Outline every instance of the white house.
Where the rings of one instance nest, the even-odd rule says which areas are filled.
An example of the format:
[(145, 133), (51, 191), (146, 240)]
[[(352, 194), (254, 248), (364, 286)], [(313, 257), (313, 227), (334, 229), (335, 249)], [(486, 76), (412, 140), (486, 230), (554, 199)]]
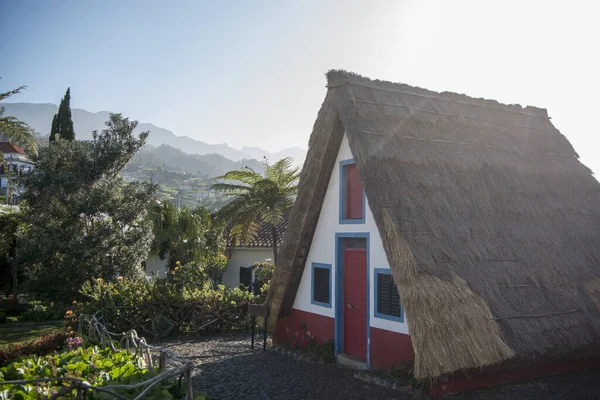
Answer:
[[(13, 195), (11, 199), (7, 199), (7, 202), (11, 204), (17, 204), (21, 195), (21, 189), (16, 183), (14, 178), (20, 173), (25, 173), (30, 171), (33, 169), (34, 165), (26, 154), (24, 149), (7, 141), (0, 141), (0, 151), (4, 158), (6, 166), (9, 170), (14, 183), (13, 188)], [(0, 195), (8, 195), (9, 175), (0, 170)]]
[(150, 254), (144, 265), (145, 272), (148, 276), (154, 278), (166, 278), (168, 271), (167, 272), (168, 255), (165, 255), (164, 259), (162, 259), (156, 254)]
[(571, 144), (552, 124), (545, 109), (507, 105), (448, 92), (439, 93), (402, 84), (373, 80), (343, 71), (328, 72), (328, 90), (313, 129), (295, 203), (267, 297), (276, 344), (290, 341), (303, 326), (321, 343), (332, 339), (338, 361), (349, 361), (362, 368), (390, 368), (402, 362), (414, 362), (415, 377), (430, 380), (432, 394), (589, 367), (600, 358), (600, 244), (599, 214), (600, 184), (580, 161)]
[[(237, 246), (230, 246), (227, 268), (226, 272), (223, 277), (223, 284), (232, 288), (239, 287), (240, 285), (249, 286), (254, 280), (254, 264), (258, 262), (265, 262), (265, 260), (273, 260), (273, 244), (270, 224), (264, 223), (261, 227), (255, 239), (248, 243), (242, 243)], [(278, 238), (278, 245), (281, 246), (286, 228), (289, 220), (287, 213), (281, 222), (276, 226)]]

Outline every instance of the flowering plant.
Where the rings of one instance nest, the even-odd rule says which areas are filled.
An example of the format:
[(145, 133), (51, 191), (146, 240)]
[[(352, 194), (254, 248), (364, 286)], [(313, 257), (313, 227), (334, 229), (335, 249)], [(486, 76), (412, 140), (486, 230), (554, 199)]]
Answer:
[(323, 359), (323, 361), (328, 363), (335, 362), (334, 343), (332, 340), (321, 343), (315, 338), (310, 330), (308, 330), (306, 324), (302, 323), (299, 327), (299, 330), (295, 331), (291, 341), (290, 348), (301, 353), (312, 354), (318, 356)]
[(311, 331), (307, 329), (306, 325), (307, 324), (303, 323), (299, 326), (300, 330), (295, 332), (292, 340), (291, 349), (296, 350), (307, 353), (317, 353), (318, 348), (320, 347), (318, 342), (312, 335)]
[(75, 337), (68, 337), (66, 340), (66, 344), (68, 349), (70, 350), (74, 350), (78, 348), (83, 345), (84, 341), (81, 337), (73, 336)]

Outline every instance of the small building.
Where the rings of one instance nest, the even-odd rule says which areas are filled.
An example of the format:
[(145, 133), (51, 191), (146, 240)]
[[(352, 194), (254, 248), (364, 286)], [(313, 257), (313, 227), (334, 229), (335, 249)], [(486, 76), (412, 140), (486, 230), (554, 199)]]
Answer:
[[(13, 189), (11, 199), (7, 198), (7, 203), (12, 204), (18, 204), (22, 193), (21, 189), (17, 183), (17, 176), (22, 173), (26, 173), (32, 170), (34, 165), (27, 155), (24, 149), (5, 140), (6, 141), (0, 141), (0, 151), (4, 158), (5, 164), (5, 168), (8, 169), (8, 173), (0, 167), (0, 195), (4, 196), (8, 196), (9, 176), (13, 183)], [(0, 139), (4, 139), (4, 137), (0, 135)]]
[(304, 324), (319, 342), (333, 340), (338, 361), (351, 359), (363, 368), (390, 368), (402, 362), (414, 362), (414, 376), (438, 383), (431, 389), (437, 393), (586, 367), (597, 362), (600, 349), (600, 184), (583, 164), (567, 139), (553, 126), (545, 109), (505, 104), (448, 92), (439, 93), (407, 85), (372, 80), (344, 71), (329, 71), (327, 94), (314, 125), (296, 199), (267, 300), (276, 319), (274, 341), (284, 343)]
[(144, 271), (148, 277), (160, 279), (166, 278), (168, 274), (168, 254), (162, 258), (157, 254), (152, 253), (148, 255), (148, 259), (143, 264)]
[[(227, 269), (223, 277), (223, 284), (231, 288), (235, 288), (241, 285), (248, 287), (254, 282), (254, 264), (263, 262), (274, 259), (273, 252), (273, 243), (271, 225), (267, 223), (263, 223), (256, 237), (251, 242), (238, 244), (237, 246), (231, 241), (228, 246), (228, 258)], [(283, 242), (283, 237), (287, 227), (289, 219), (289, 214), (285, 214), (281, 222), (276, 227), (279, 247)]]

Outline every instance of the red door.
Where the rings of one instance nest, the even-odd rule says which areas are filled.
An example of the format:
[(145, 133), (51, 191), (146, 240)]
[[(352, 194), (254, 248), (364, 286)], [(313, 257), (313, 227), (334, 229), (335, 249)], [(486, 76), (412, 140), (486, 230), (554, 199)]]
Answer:
[(344, 352), (349, 355), (362, 359), (366, 359), (366, 344), (367, 338), (366, 331), (367, 327), (366, 292), (366, 248), (348, 248), (345, 244), (344, 253), (344, 347)]

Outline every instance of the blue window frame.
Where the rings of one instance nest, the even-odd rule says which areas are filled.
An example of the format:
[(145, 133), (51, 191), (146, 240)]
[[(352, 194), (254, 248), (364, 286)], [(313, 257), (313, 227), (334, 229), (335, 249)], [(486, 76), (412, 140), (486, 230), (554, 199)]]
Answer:
[(347, 203), (348, 205), (347, 197), (348, 193), (347, 182), (347, 167), (356, 163), (352, 159), (340, 161), (339, 166), (340, 173), (339, 196), (339, 224), (365, 224), (366, 198), (364, 188), (362, 192), (363, 197), (362, 206), (362, 218), (352, 219), (347, 219)]
[(390, 269), (376, 268), (374, 270), (374, 290), (375, 292), (374, 317), (399, 322), (404, 322), (404, 313), (400, 301), (396, 286), (392, 278)]
[(312, 263), (311, 270), (311, 303), (319, 306), (331, 308), (332, 304), (332, 268), (331, 264), (317, 263)]

